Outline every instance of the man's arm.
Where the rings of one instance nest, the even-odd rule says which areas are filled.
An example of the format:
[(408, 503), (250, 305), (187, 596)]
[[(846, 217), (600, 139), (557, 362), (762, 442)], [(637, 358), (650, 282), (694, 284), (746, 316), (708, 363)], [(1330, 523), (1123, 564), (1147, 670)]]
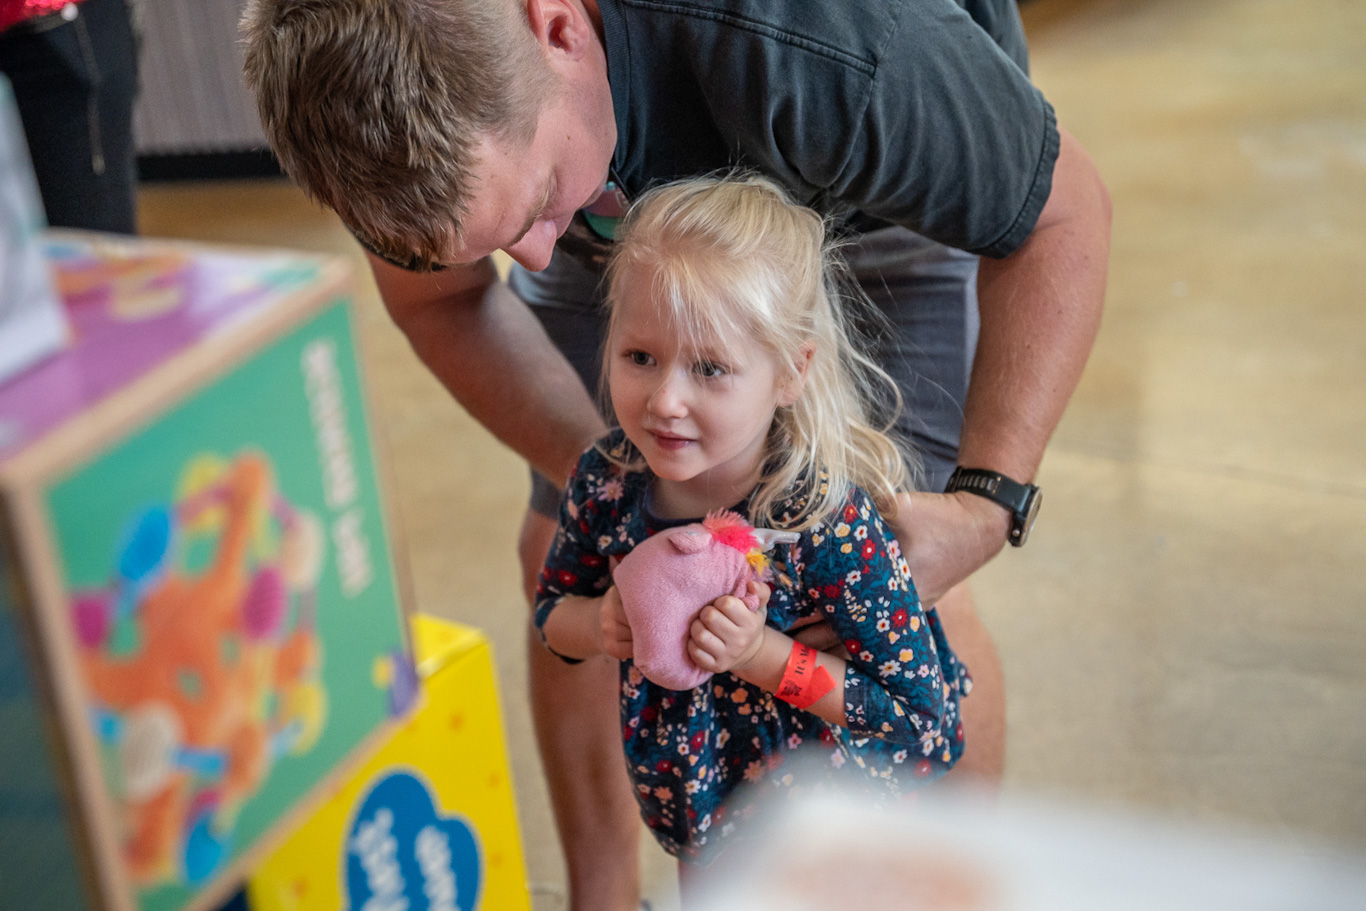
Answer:
[(564, 484), (583, 452), (606, 428), (577, 374), (551, 342), (530, 310), (499, 281), (489, 260), (433, 273), (413, 273), (394, 267), (371, 255), (369, 260), (385, 305), (421, 360), (477, 421), (556, 483)]
[[(965, 409), (958, 464), (998, 471), (1020, 481), (1033, 480), (1047, 444), (1077, 384), (1099, 328), (1106, 282), (1111, 215), (1109, 196), (1090, 157), (1070, 133), (1060, 129), (1060, 149), (1047, 202), (1029, 239), (1009, 258), (980, 260), (978, 285), (981, 328)], [(904, 496), (894, 526), (924, 602), (930, 604), (989, 560), (1004, 546), (1010, 519), (1004, 508), (973, 494), (961, 492), (949, 495), (913, 494)]]

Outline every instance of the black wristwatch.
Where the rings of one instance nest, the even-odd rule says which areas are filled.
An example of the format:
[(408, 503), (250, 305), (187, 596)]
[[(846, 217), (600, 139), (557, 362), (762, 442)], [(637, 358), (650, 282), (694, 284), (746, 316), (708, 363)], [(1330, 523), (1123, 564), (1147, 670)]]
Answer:
[(968, 468), (957, 466), (949, 479), (945, 492), (966, 491), (996, 502), (1011, 512), (1011, 523), (1008, 539), (1011, 546), (1020, 547), (1025, 543), (1036, 520), (1042, 497), (1040, 489), (1037, 485), (1020, 483), (1000, 473), (984, 469)]

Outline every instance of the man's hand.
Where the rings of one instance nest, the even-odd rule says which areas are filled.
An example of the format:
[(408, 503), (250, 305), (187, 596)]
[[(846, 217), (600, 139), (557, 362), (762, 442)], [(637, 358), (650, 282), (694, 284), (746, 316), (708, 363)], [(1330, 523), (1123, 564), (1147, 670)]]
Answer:
[(895, 518), (886, 517), (907, 562), (922, 605), (933, 606), (946, 591), (964, 580), (998, 553), (1006, 543), (1010, 520), (1009, 513), (1001, 506), (975, 494), (959, 491), (951, 494), (905, 493), (898, 495)]
[(768, 586), (757, 582), (749, 582), (749, 592), (759, 598), (759, 608), (753, 611), (741, 600), (732, 596), (722, 596), (702, 610), (691, 625), (688, 653), (693, 662), (702, 670), (717, 673), (743, 668), (758, 652), (763, 638), (766, 616), (766, 607), (770, 592)]
[(611, 586), (601, 600), (600, 611), (601, 631), (603, 651), (610, 656), (618, 660), (627, 660), (633, 658), (633, 639), (632, 632), (626, 617), (617, 587)]

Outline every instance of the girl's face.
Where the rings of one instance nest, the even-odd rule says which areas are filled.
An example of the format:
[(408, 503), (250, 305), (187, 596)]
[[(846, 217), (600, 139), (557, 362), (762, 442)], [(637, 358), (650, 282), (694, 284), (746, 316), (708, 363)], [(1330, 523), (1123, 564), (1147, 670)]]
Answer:
[(607, 358), (611, 399), (623, 431), (642, 454), (658, 481), (652, 491), (652, 509), (663, 518), (693, 518), (715, 509), (733, 506), (751, 492), (760, 477), (766, 439), (777, 407), (793, 403), (800, 388), (800, 379), (785, 379), (773, 357), (757, 344), (746, 344), (744, 339), (710, 340), (694, 345), (670, 324), (667, 309), (651, 296), (649, 277), (634, 268), (619, 277)]

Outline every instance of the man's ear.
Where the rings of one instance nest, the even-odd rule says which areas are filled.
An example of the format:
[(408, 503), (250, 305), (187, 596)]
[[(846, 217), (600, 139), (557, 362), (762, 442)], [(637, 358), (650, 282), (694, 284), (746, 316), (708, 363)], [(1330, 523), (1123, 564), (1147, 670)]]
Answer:
[(816, 345), (814, 340), (808, 340), (799, 347), (792, 361), (793, 372), (780, 388), (779, 405), (783, 407), (788, 407), (795, 403), (801, 396), (814, 354)]
[(548, 58), (557, 52), (576, 59), (582, 55), (596, 35), (592, 24), (588, 18), (582, 5), (574, 0), (525, 0), (528, 20), (533, 34)]

